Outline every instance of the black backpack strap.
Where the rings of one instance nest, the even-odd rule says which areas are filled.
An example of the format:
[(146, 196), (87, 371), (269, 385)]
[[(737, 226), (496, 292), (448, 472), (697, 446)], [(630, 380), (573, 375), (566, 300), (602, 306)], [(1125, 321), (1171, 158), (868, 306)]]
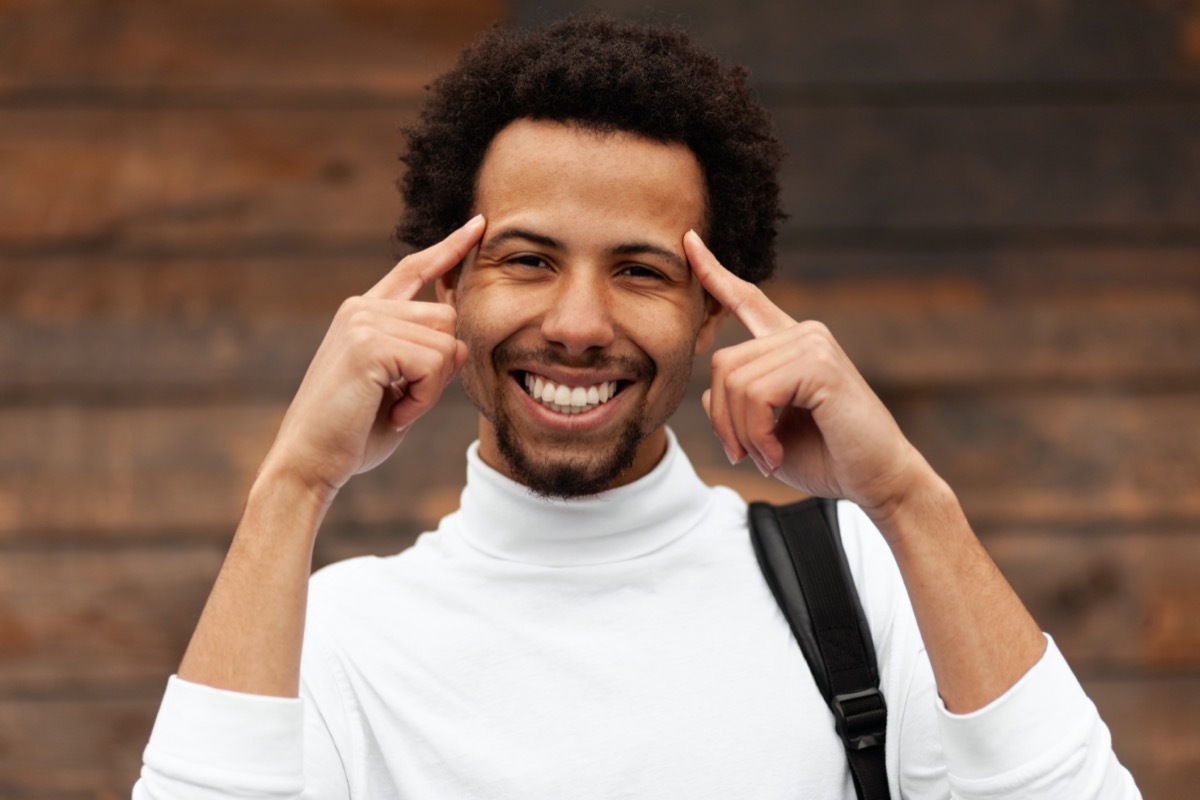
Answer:
[(779, 508), (763, 502), (750, 503), (751, 537), (762, 571), (800, 646), (817, 685), (834, 715), (836, 729), (844, 744), (855, 788), (860, 800), (889, 800), (885, 760), (886, 705), (881, 692), (874, 646), (841, 542), (835, 500), (813, 498)]

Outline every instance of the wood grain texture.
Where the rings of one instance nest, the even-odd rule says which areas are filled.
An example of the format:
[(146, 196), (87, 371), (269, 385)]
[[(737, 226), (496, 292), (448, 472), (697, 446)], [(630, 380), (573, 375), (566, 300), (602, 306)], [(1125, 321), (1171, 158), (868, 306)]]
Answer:
[[(0, 701), (0, 795), (11, 800), (114, 800), (128, 797), (140, 770), (142, 751), (149, 736), (160, 696), (86, 699), (66, 697), (55, 699), (11, 699)], [(159, 695), (165, 684), (165, 679), (153, 682)]]
[[(233, 248), (294, 252), (378, 243), (382, 254), (401, 204), (392, 182), (398, 174), (399, 125), (413, 119), (413, 106), (387, 109), (159, 110), (0, 110), (0, 169), (23, 191), (0, 194), (0, 247), (15, 252), (78, 248), (205, 253)], [(1144, 237), (1200, 236), (1200, 104), (1171, 104), (1135, 109), (1092, 106), (985, 108), (779, 108), (774, 111), (781, 138), (790, 155), (784, 170), (785, 237), (838, 234), (851, 241), (891, 230), (948, 233), (953, 230), (1058, 232), (1086, 241), (1110, 227)]]
[(245, 249), (269, 245), (294, 252), (347, 239), (377, 243), (384, 254), (401, 203), (393, 181), (399, 173), (400, 125), (412, 120), (413, 107), (399, 102), (394, 109), (340, 109), (335, 112), (294, 109), (112, 111), (104, 110), (0, 111), (0, 168), (22, 191), (0, 193), (0, 242), (11, 248), (81, 248), (91, 252), (114, 248), (171, 248), (184, 253), (228, 249), (232, 242)]
[(254, 92), (410, 92), (421, 89), (432, 75), (451, 65), (459, 48), (504, 12), (499, 0), (407, 0), (401, 4), (379, 0), (269, 0), (247, 4), (232, 0), (201, 0), (180, 5), (143, 0), (8, 0), (4, 5), (5, 22), (0, 27), (0, 92), (25, 101), (68, 90), (60, 99), (87, 103), (89, 93), (154, 89), (186, 95), (190, 91)]
[(1200, 589), (1195, 576), (1200, 573), (1200, 549), (1196, 532), (1178, 527), (1164, 528), (1149, 524), (1134, 524), (1123, 528), (1104, 523), (1092, 526), (1049, 525), (1028, 527), (1006, 526), (984, 532), (984, 544), (1042, 628), (1052, 635), (1072, 665), (1085, 674), (1112, 672), (1137, 675), (1138, 670), (1194, 673), (1200, 665)]
[[(982, 0), (918, 0), (899, 6), (886, 0), (854, 0), (833, 5), (785, 0), (752, 0), (735, 4), (660, 0), (651, 6), (638, 0), (592, 0), (586, 5), (620, 17), (682, 25), (708, 46), (751, 68), (759, 84), (886, 84), (908, 88), (921, 83), (1112, 82), (1200, 79), (1200, 45), (1186, 33), (1200, 12), (1192, 2), (1130, 4), (1114, 0), (1020, 0), (998, 4)], [(555, 19), (581, 5), (571, 0), (516, 0), (515, 18), (529, 24)]]
[[(1200, 414), (1195, 413), (1200, 397), (1193, 394), (1130, 396), (1119, 393), (1007, 392), (982, 397), (967, 392), (884, 398), (903, 431), (958, 494), (970, 518), (983, 527), (1004, 523), (1081, 525), (1094, 523), (1187, 525), (1200, 514)], [(709, 424), (697, 402), (687, 401), (672, 422), (707, 482), (731, 485), (747, 498), (781, 501), (794, 495), (778, 482), (762, 478), (748, 462), (731, 469), (711, 434)]]
[(785, 165), (784, 200), (794, 228), (1071, 228), (1196, 226), (1200, 221), (1200, 104), (1173, 104), (1132, 108), (1063, 103), (1057, 106), (1007, 106), (995, 108), (924, 107), (775, 108), (774, 117), (790, 157)]
[[(0, 526), (0, 537), (34, 541), (44, 536), (73, 540), (107, 536), (166, 540), (198, 532), (223, 540), (233, 531), (254, 475), (275, 434), (286, 405), (269, 402), (206, 406), (91, 407), (70, 405), (8, 409), (0, 417)], [(452, 390), (438, 409), (411, 430), (399, 455), (386, 466), (355, 479), (343, 492), (328, 518), (331, 523), (377, 524), (381, 522), (414, 521), (427, 526), (455, 507), (465, 471), (463, 453), (477, 432), (476, 413), (457, 390)], [(405, 469), (415, 458), (422, 465), (419, 470)]]
[(906, 434), (958, 491), (967, 512), (979, 521), (1018, 519), (1030, 521), (1187, 521), (1200, 517), (1200, 397), (1189, 393), (1137, 396), (1117, 391), (1089, 393), (1044, 393), (933, 397), (891, 403), (892, 410)]
[(50, 698), (59, 694), (96, 699), (128, 693), (161, 681), (176, 669), (222, 561), (230, 532), (222, 540), (214, 536), (212, 542), (166, 548), (67, 548), (6, 552), (0, 562), (0, 696)]
[(1194, 676), (1146, 680), (1088, 679), (1083, 681), (1084, 687), (1096, 704), (1112, 733), (1115, 752), (1134, 776), (1146, 800), (1170, 800), (1187, 797), (1195, 786), (1200, 785), (1200, 728), (1194, 722), (1200, 715), (1200, 681)]

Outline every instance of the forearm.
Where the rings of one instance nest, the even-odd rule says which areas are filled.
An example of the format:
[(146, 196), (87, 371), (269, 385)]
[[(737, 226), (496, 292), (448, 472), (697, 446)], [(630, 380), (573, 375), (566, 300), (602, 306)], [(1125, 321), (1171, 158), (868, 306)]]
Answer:
[(874, 520), (891, 546), (909, 594), (934, 673), (939, 694), (950, 712), (964, 713), (984, 707), (1016, 683), (1040, 659), (1046, 645), (1040, 629), (972, 531), (953, 491), (931, 469), (916, 489), (886, 515)]
[(297, 697), (309, 574), (316, 533), (331, 498), (323, 497), (304, 485), (269, 470), (262, 471), (255, 482), (234, 539), (179, 668), (180, 678), (213, 687), (254, 694)]

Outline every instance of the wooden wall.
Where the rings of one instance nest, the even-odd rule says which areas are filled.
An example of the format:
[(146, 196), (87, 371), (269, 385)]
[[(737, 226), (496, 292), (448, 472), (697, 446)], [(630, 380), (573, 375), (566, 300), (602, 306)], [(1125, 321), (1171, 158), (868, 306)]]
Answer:
[[(1042, 624), (1055, 635), (1112, 726), (1118, 750), (1150, 798), (1182, 798), (1200, 782), (1200, 10), (1197, 0), (957, 0), (699, 3), (608, 0), (609, 12), (682, 22), (713, 47), (750, 65), (789, 150), (782, 274), (771, 290), (790, 312), (827, 321), (920, 447), (957, 488), (988, 546)], [(529, 22), (577, 7), (566, 1), (203, 0), (11, 0), (0, 5), (0, 797), (106, 798), (127, 796), (166, 676), (174, 670), (222, 556), (252, 474), (334, 308), (389, 268), (398, 125), (412, 118), (423, 85), (490, 21), (509, 14)], [(339, 500), (319, 545), (319, 563), (354, 553), (395, 551), (455, 504), (474, 414), (457, 391), (412, 436), (400, 458), (355, 482)], [(675, 423), (705, 476), (756, 497), (780, 496), (751, 469), (725, 467), (693, 395)]]

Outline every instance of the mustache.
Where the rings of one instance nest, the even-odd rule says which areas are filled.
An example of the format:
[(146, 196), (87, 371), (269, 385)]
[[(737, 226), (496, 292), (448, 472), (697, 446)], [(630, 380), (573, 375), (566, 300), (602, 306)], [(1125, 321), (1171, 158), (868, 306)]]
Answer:
[(513, 364), (530, 362), (576, 369), (610, 370), (627, 373), (640, 380), (649, 380), (657, 373), (654, 364), (650, 357), (629, 355), (617, 355), (600, 352), (590, 352), (578, 357), (573, 357), (562, 351), (551, 347), (531, 347), (502, 344), (493, 350), (492, 357), (493, 367), (499, 372), (509, 372)]

